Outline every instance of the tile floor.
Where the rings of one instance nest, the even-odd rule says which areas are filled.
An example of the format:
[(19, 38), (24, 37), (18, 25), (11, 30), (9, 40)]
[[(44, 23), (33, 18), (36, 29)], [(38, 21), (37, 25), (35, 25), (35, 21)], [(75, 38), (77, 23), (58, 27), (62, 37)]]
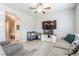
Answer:
[(28, 41), (25, 43), (24, 44), (24, 49), (26, 49), (30, 51), (31, 50), (35, 48), (38, 49), (38, 52), (37, 52), (33, 55), (38, 56), (65, 56), (66, 54), (65, 55), (66, 50), (61, 49), (54, 47), (53, 48), (53, 43), (49, 42), (43, 42), (39, 40), (35, 40), (33, 41)]

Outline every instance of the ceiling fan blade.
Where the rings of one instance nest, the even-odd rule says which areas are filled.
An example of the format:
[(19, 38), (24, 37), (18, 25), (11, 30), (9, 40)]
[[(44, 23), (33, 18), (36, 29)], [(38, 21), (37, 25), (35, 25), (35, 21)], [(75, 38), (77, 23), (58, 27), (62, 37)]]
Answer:
[(31, 9), (35, 9), (37, 8), (29, 7)]
[(46, 14), (44, 13), (46, 12), (42, 11), (43, 14)]
[(34, 14), (35, 14), (39, 11), (35, 11)]
[(43, 8), (46, 9), (51, 9), (51, 7), (45, 7), (47, 8)]

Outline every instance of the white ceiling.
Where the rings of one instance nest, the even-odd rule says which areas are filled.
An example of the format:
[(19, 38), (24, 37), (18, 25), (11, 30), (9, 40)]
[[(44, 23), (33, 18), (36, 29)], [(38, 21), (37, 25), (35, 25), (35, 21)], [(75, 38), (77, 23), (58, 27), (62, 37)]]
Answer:
[[(45, 10), (46, 12), (47, 13), (51, 11), (61, 11), (69, 9), (75, 8), (77, 4), (75, 3), (52, 3), (48, 4), (50, 3), (46, 3), (45, 2), (44, 7), (49, 6), (53, 9), (47, 10)], [(36, 4), (30, 3), (4, 3), (6, 4), (3, 4), (7, 6), (15, 9), (25, 13), (32, 14), (33, 15), (35, 10), (32, 10), (28, 8), (31, 7), (35, 5)]]

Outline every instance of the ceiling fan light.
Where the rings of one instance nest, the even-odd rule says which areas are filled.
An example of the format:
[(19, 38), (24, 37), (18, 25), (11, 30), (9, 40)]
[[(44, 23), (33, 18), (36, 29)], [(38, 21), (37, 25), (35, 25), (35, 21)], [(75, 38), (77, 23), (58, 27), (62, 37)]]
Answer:
[(38, 12), (42, 12), (44, 10), (42, 9), (37, 9)]
[(43, 5), (45, 4), (41, 3), (37, 3), (39, 4), (36, 4), (35, 8), (31, 7), (29, 8), (31, 9), (33, 9), (37, 10), (33, 13), (36, 14), (38, 12), (40, 12), (44, 14), (45, 14), (45, 10), (47, 9), (51, 9), (51, 7), (46, 7), (48, 6), (44, 7)]

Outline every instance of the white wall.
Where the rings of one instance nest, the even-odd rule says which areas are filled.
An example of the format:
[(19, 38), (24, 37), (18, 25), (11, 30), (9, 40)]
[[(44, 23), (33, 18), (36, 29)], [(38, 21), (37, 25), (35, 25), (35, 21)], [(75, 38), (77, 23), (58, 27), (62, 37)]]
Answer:
[[(66, 34), (74, 32), (74, 17), (75, 13), (74, 15), (74, 9), (70, 10), (65, 10), (67, 11), (63, 10), (65, 11), (55, 12), (51, 12), (47, 14), (43, 15), (37, 15), (34, 17), (28, 14), (23, 13), (19, 11), (15, 10), (11, 8), (9, 8), (0, 4), (0, 12), (3, 11), (3, 12), (7, 10), (13, 13), (19, 17), (21, 26), (20, 27), (20, 32), (21, 36), (20, 34), (20, 39), (24, 40), (28, 39), (26, 38), (27, 34), (26, 36), (28, 30), (29, 31), (33, 31), (34, 30), (39, 32), (43, 32), (42, 27), (42, 21), (51, 20), (57, 20), (57, 27), (56, 31), (57, 35), (57, 38), (60, 38), (66, 35)], [(1, 17), (0, 18), (0, 22), (2, 18), (3, 21), (5, 19), (4, 15), (0, 15)], [(0, 37), (0, 41), (1, 39), (2, 38), (6, 38), (5, 37), (3, 33), (3, 37), (1, 35)], [(2, 31), (0, 31), (1, 34), (0, 35), (2, 34)], [(2, 21), (1, 23), (3, 23)], [(0, 27), (1, 29), (1, 25)]]
[[(20, 37), (19, 35), (20, 39), (24, 40), (28, 39), (26, 38), (27, 34), (27, 31), (31, 31), (34, 30), (34, 20), (33, 16), (23, 13), (20, 11), (18, 11), (12, 8), (10, 8), (1, 4), (0, 3), (0, 8), (1, 10), (0, 11), (4, 11), (2, 12), (8, 11), (19, 17), (20, 23), (20, 28), (19, 33), (20, 31)], [(5, 14), (4, 17), (1, 18), (1, 17), (0, 18), (0, 20), (3, 20), (4, 19), (5, 21)], [(0, 38), (5, 38), (5, 35), (4, 37), (0, 35)], [(3, 16), (1, 14), (0, 16)], [(3, 23), (2, 21), (1, 23)], [(1, 28), (1, 27), (0, 26), (0, 28)], [(1, 31), (1, 33), (2, 33), (2, 32)]]
[(75, 16), (76, 20), (75, 18), (76, 22), (75, 20), (75, 27), (76, 25), (75, 30), (76, 31), (74, 32), (79, 33), (79, 3), (76, 8), (76, 18)]
[(27, 40), (27, 32), (29, 31), (33, 31), (34, 29), (34, 20), (33, 16), (23, 13), (19, 11), (15, 10), (11, 8), (10, 10), (9, 8), (10, 12), (11, 12), (19, 17), (20, 23), (20, 31), (19, 31), (21, 35), (20, 34), (20, 39), (23, 40)]
[(4, 13), (5, 12), (0, 12), (0, 41), (5, 41), (5, 28), (4, 27), (5, 25), (4, 20), (5, 22), (4, 16), (5, 18)]
[(0, 4), (0, 41), (5, 41), (5, 25), (4, 20), (5, 22), (5, 15), (4, 17), (5, 13), (4, 12), (3, 13), (4, 9)]
[(21, 19), (20, 17), (21, 20), (22, 18), (21, 23), (21, 29), (20, 27), (21, 31), (21, 35), (23, 40), (24, 40), (28, 39), (26, 38), (27, 36), (27, 32), (30, 31), (34, 31), (35, 30), (34, 27), (34, 18), (33, 17), (26, 14), (20, 14)]
[(57, 29), (55, 31), (57, 34), (57, 38), (60, 38), (68, 34), (69, 33), (73, 33), (74, 31), (74, 18), (75, 20), (74, 15), (74, 9), (70, 9), (72, 10), (68, 10), (57, 12), (51, 12), (47, 14), (43, 15), (37, 15), (36, 23), (36, 27), (37, 31), (42, 32), (43, 31), (42, 28), (42, 21), (51, 20), (57, 20)]

